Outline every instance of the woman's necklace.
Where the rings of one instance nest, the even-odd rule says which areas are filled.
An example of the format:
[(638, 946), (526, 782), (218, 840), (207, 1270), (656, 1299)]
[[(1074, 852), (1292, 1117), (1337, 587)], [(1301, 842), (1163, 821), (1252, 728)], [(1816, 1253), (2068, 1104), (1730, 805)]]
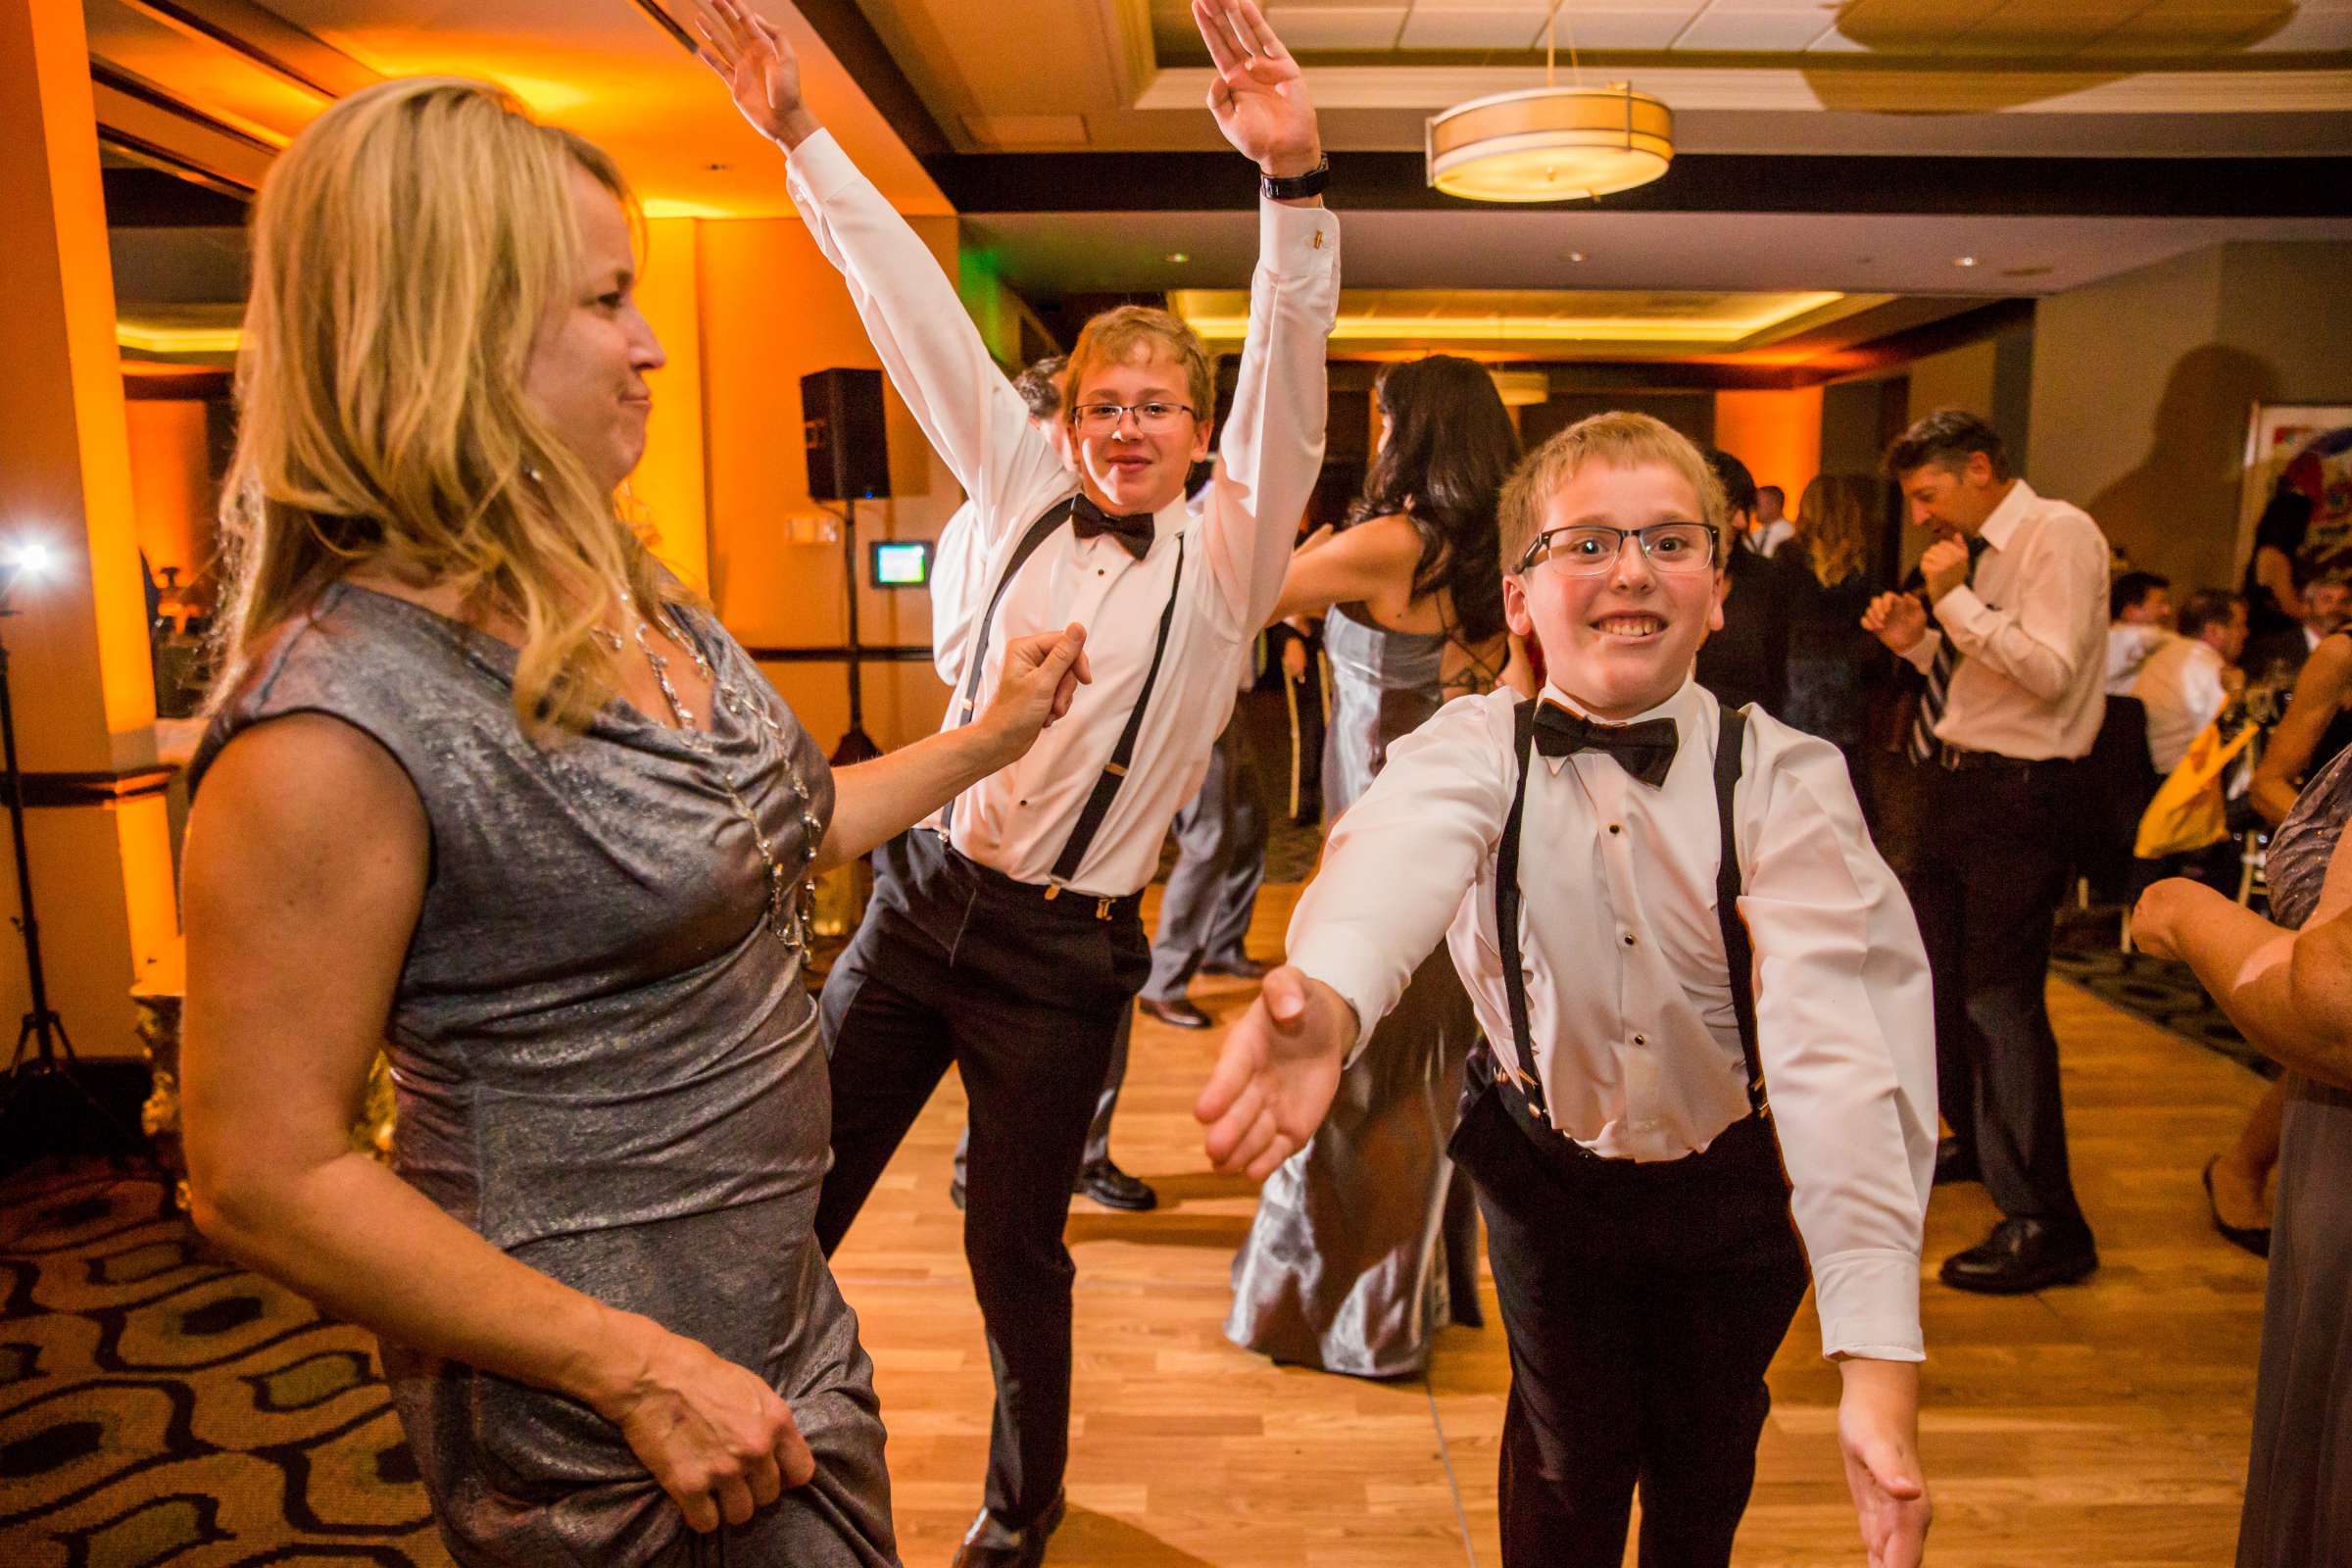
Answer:
[[(823, 834), (805, 780), (792, 760), (792, 740), (766, 705), (720, 676), (666, 604), (660, 607), (666, 638), (685, 652), (711, 690), (713, 703), (735, 717), (752, 719), (774, 743), (777, 760), (800, 815), (803, 851), (798, 865), (788, 871), (760, 820), (710, 747), (709, 735), (696, 726), (696, 715), (680, 697), (669, 673), (669, 657), (654, 647), (653, 629), (624, 585), (618, 599), (633, 624), (633, 640), (651, 669), (685, 745), (710, 766), (737, 816), (748, 826), (766, 870), (769, 893), (767, 922), (787, 948), (805, 951), (809, 943), (813, 888), (807, 876)], [(625, 645), (619, 634), (599, 626), (590, 634), (612, 653), (619, 654)]]

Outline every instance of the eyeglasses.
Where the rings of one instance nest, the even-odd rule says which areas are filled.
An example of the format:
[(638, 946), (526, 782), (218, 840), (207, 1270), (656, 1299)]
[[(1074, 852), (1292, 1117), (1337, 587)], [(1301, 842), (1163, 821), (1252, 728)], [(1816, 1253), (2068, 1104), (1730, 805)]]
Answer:
[(1715, 562), (1717, 543), (1716, 531), (1702, 522), (1664, 522), (1638, 529), (1622, 529), (1604, 525), (1583, 524), (1546, 530), (1539, 534), (1521, 558), (1515, 571), (1522, 576), (1540, 563), (1549, 562), (1564, 575), (1590, 576), (1607, 573), (1619, 559), (1625, 538), (1637, 539), (1651, 568), (1668, 573), (1690, 573), (1710, 569)]
[(1112, 403), (1092, 403), (1076, 405), (1071, 412), (1072, 422), (1080, 427), (1097, 430), (1112, 428), (1121, 423), (1125, 416), (1132, 412), (1140, 428), (1149, 431), (1160, 431), (1172, 427), (1180, 416), (1193, 416), (1194, 411), (1189, 405), (1152, 401), (1134, 405), (1120, 405)]

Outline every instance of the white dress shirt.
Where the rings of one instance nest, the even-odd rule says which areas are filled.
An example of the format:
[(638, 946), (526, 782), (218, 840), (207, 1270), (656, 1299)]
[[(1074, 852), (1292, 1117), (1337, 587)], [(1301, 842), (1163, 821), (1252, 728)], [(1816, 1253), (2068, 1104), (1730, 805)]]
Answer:
[(2129, 694), (2140, 701), (2146, 710), (2148, 746), (2157, 774), (2169, 775), (2183, 758), (2197, 735), (2218, 715), (2230, 696), (2223, 680), (2227, 665), (2219, 651), (2200, 638), (2174, 636), (2143, 662)]
[(1971, 580), (1943, 595), (1933, 607), (1943, 633), (1933, 627), (1904, 657), (1926, 673), (1945, 633), (1961, 655), (1935, 733), (1950, 746), (2025, 760), (2079, 759), (2089, 753), (2103, 719), (2110, 548), (2090, 516), (2069, 503), (2041, 498), (2021, 477), (1979, 531), (1986, 547), (1975, 564)]
[(2129, 696), (2142, 666), (2158, 648), (2178, 635), (2169, 628), (2153, 624), (2113, 623), (2108, 630), (2104, 690), (2109, 697)]
[(1782, 547), (1794, 537), (1795, 527), (1793, 520), (1784, 517), (1775, 520), (1748, 538), (1750, 544), (1756, 553), (1769, 559), (1775, 556)]
[[(1839, 752), (1751, 708), (1734, 817), (1745, 887), (1739, 904), (1754, 944), (1757, 1037), (1797, 1224), (1815, 1274), (1825, 1353), (1920, 1360), (1919, 1260), (1936, 1139), (1933, 1013), (1928, 966), (1910, 906), (1869, 839)], [(1712, 771), (1719, 709), (1712, 694), (1690, 681), (1645, 717), (1672, 717), (1681, 745), (1663, 786), (1642, 785), (1604, 753), (1537, 760), (1523, 810), (1521, 939), (1536, 1071), (1558, 1130), (1602, 1156), (1667, 1161), (1702, 1149), (1750, 1110), (1716, 906), (1720, 839)], [(1300, 897), (1289, 933), (1289, 960), (1348, 999), (1366, 1039), (1443, 932), (1488, 1037), (1511, 1063), (1508, 1003), (1494, 921), (1495, 857), (1517, 774), (1510, 691), (1458, 699), (1390, 749), (1385, 768), (1334, 828), (1319, 874)]]
[[(1182, 554), (1181, 591), (1161, 666), (1124, 784), (1069, 887), (1090, 896), (1127, 896), (1150, 881), (1172, 816), (1198, 790), (1211, 745), (1233, 708), (1235, 666), (1278, 599), (1298, 522), (1321, 468), (1326, 417), (1325, 352), (1339, 298), (1338, 221), (1327, 210), (1260, 203), (1260, 256), (1234, 403), (1221, 427), (1213, 476), (1194, 511), (1179, 497), (1156, 514), (1156, 541), (1140, 562), (1107, 533), (1086, 541), (1061, 528), (1022, 567), (998, 610), (978, 700), (984, 708), (1012, 639), (1082, 622), (1094, 677), (1025, 757), (963, 794), (953, 811), (953, 843), (966, 857), (1023, 882), (1046, 883), (1138, 700)], [(969, 497), (978, 571), (962, 591), (974, 625), (1028, 525), (1076, 489), (1076, 480), (992, 360), (936, 259), (823, 131), (793, 150), (789, 188), (820, 248), (842, 270), (872, 342), (902, 396)], [(960, 689), (945, 723), (961, 716)]]
[(964, 653), (970, 644), (973, 618), (984, 606), (974, 607), (967, 602), (972, 585), (986, 570), (985, 552), (978, 547), (985, 542), (975, 524), (973, 505), (967, 501), (956, 511), (942, 527), (935, 543), (929, 581), (935, 671), (953, 689), (962, 681)]

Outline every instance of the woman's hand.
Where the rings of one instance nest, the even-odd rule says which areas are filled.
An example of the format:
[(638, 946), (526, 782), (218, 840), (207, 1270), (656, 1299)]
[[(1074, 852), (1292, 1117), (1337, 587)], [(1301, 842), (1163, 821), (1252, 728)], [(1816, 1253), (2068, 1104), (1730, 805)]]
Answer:
[(2132, 945), (2157, 958), (2174, 959), (2181, 957), (2181, 932), (2185, 921), (2192, 918), (2197, 908), (2212, 900), (2227, 903), (2218, 892), (2196, 881), (2182, 876), (2160, 879), (2143, 892), (2132, 912)]
[(735, 0), (707, 0), (697, 25), (705, 40), (697, 55), (727, 84), (737, 108), (756, 130), (790, 150), (820, 128), (802, 101), (799, 63), (791, 46), (768, 22)]
[(698, 1533), (748, 1523), (755, 1510), (774, 1502), (784, 1488), (805, 1485), (814, 1474), (814, 1460), (785, 1401), (757, 1374), (724, 1359), (701, 1344), (655, 1327), (643, 1351), (643, 1362), (627, 1386), (593, 1401), (599, 1412), (617, 1426), (629, 1446)]
[(1299, 66), (1268, 25), (1254, 0), (1193, 0), (1192, 10), (1218, 74), (1207, 100), (1221, 131), (1235, 148), (1257, 164), (1264, 173), (1277, 177), (1297, 176), (1312, 171), (1323, 158), (1316, 120)]
[(1044, 633), (1016, 639), (1007, 645), (1004, 667), (987, 708), (977, 721), (993, 738), (1002, 759), (995, 764), (1001, 767), (1026, 754), (1044, 728), (1067, 712), (1078, 684), (1091, 683), (1091, 666), (1084, 653), (1085, 628), (1074, 622), (1059, 633)]
[(1871, 1568), (1917, 1568), (1933, 1514), (1918, 1454), (1917, 1426), (1918, 1369), (1915, 1363), (1853, 1357), (1840, 1362), (1843, 1390), (1838, 1412), (1838, 1435), (1848, 1486)]

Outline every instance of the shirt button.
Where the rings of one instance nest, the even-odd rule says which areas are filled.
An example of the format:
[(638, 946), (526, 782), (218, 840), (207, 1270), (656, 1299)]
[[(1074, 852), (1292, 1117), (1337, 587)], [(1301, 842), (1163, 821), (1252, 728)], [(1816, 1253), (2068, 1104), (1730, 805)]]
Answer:
[(1098, 575), (1102, 575), (1106, 574), (1105, 568), (1098, 567)]
[(1621, 834), (1622, 830), (1622, 824), (1616, 823), (1610, 823), (1608, 826), (1608, 832), (1613, 835)]
[(1623, 945), (1630, 949), (1636, 946), (1636, 938), (1633, 933), (1627, 932), (1622, 935)]
[(1646, 1035), (1637, 1033), (1633, 1037), (1632, 1043), (1636, 1047), (1646, 1047)]

